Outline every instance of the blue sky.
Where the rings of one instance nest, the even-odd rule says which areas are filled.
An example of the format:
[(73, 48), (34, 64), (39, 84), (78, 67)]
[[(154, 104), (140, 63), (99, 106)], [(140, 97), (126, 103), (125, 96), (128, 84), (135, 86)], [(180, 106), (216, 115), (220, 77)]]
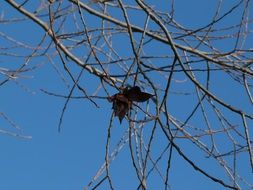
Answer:
[[(13, 128), (0, 116), (0, 129), (31, 137), (31, 139), (18, 138), (0, 133), (0, 149), (2, 153), (0, 157), (0, 189), (7, 190), (23, 189), (28, 190), (59, 190), (77, 190), (85, 187), (103, 164), (105, 159), (105, 147), (107, 135), (107, 129), (112, 112), (110, 103), (106, 100), (96, 100), (100, 108), (95, 107), (91, 102), (84, 99), (75, 99), (70, 101), (63, 119), (62, 130), (59, 134), (57, 127), (65, 100), (44, 94), (41, 89), (68, 95), (68, 91), (53, 66), (45, 57), (32, 60), (31, 64), (37, 65), (42, 62), (40, 67), (30, 72), (26, 73), (19, 80), (10, 82), (0, 87), (0, 112), (4, 113), (19, 126), (20, 130)], [(212, 20), (213, 14), (217, 5), (217, 1), (194, 0), (193, 1), (175, 0), (175, 18), (179, 23), (187, 28), (196, 29), (203, 26)], [(193, 189), (218, 190), (224, 188), (208, 179), (194, 170), (175, 151), (173, 158), (170, 179), (172, 189)], [(113, 163), (111, 169), (111, 173), (116, 189), (136, 189), (136, 175), (133, 171), (128, 144), (126, 143)], [(252, 106), (245, 101), (241, 101), (236, 96), (240, 97), (239, 86), (235, 83), (230, 83), (230, 77), (217, 73), (212, 75), (213, 91), (222, 98), (226, 97), (228, 102), (245, 109), (248, 113), (252, 113)], [(30, 21), (25, 21), (18, 24), (9, 23), (5, 24), (0, 22), (0, 31), (14, 38), (33, 46), (38, 43), (43, 32), (40, 28)], [(178, 142), (185, 153), (214, 176), (218, 177), (226, 175), (214, 161), (203, 159), (206, 155), (196, 149), (192, 144), (179, 140)], [(191, 97), (178, 95), (172, 93), (170, 103), (174, 116), (183, 120), (187, 118), (186, 113), (193, 109), (195, 99)], [(124, 120), (121, 126), (115, 117), (112, 131), (111, 148), (115, 147), (118, 141), (128, 129), (128, 123)], [(99, 80), (88, 74), (84, 74), (81, 83), (90, 95), (96, 88)], [(17, 64), (22, 64), (24, 59), (0, 55), (0, 67), (15, 68)], [(158, 129), (153, 151), (154, 157), (166, 146), (167, 140)], [(249, 174), (247, 153), (239, 156), (239, 165), (247, 179), (252, 180), (252, 175)], [(21, 16), (5, 2), (0, 5), (0, 13), (6, 18)], [(178, 91), (193, 92), (190, 82), (175, 84), (172, 89)], [(149, 189), (164, 189), (161, 179), (154, 175), (152, 181), (148, 183)], [(171, 10), (167, 6), (171, 1), (160, 0), (156, 3), (159, 10)], [(226, 10), (240, 1), (230, 0), (223, 3), (222, 10)], [(162, 54), (170, 49), (165, 47), (146, 50), (158, 54)], [(232, 42), (224, 43), (217, 42), (216, 46), (228, 51)], [(234, 20), (227, 19), (225, 23), (229, 26), (233, 22), (237, 22), (236, 16), (240, 11), (235, 11)], [(56, 66), (63, 70), (59, 57), (55, 57), (53, 61)], [(115, 45), (119, 47), (126, 42), (127, 39), (119, 39)], [(185, 77), (180, 74), (175, 74), (175, 79), (184, 81)], [(222, 136), (217, 136), (217, 142), (227, 144)], [(160, 169), (166, 167), (165, 158), (159, 164)], [(198, 118), (193, 118), (192, 123), (203, 122)], [(156, 78), (158, 84), (165, 85), (162, 79)], [(146, 133), (150, 133), (152, 125), (147, 125)], [(106, 183), (99, 189), (108, 189), (108, 184)], [(71, 66), (72, 71), (77, 71), (79, 67)], [(245, 43), (245, 48), (252, 46), (249, 42)], [(132, 53), (126, 52), (121, 56), (126, 56)], [(141, 15), (135, 22), (141, 22)], [(0, 36), (0, 45), (4, 40)], [(18, 53), (25, 54), (29, 52), (23, 51)], [(238, 118), (231, 115), (236, 122)], [(117, 93), (115, 89), (109, 93)], [(87, 20), (90, 24), (95, 21)], [(64, 77), (69, 79), (65, 72)]]

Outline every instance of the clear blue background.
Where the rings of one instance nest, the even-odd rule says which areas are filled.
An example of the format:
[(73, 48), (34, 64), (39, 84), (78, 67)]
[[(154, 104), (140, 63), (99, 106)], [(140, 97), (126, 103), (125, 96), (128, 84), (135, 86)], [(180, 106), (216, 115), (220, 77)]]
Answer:
[[(105, 100), (95, 100), (101, 108), (97, 108), (87, 100), (71, 100), (63, 120), (62, 132), (58, 134), (57, 127), (62, 109), (65, 101), (62, 99), (46, 95), (39, 90), (44, 89), (67, 94), (51, 64), (45, 63), (42, 67), (24, 75), (31, 78), (23, 78), (8, 83), (0, 88), (0, 112), (4, 113), (21, 127), (20, 131), (10, 127), (4, 119), (0, 118), (0, 129), (5, 130), (32, 137), (32, 139), (15, 138), (4, 134), (0, 134), (0, 190), (14, 190), (18, 189), (29, 190), (76, 190), (84, 188), (104, 162), (107, 133), (107, 128), (111, 114), (111, 105)], [(175, 19), (184, 26), (194, 29), (204, 26), (211, 21), (218, 2), (212, 1), (194, 0), (190, 1), (184, 0), (175, 0)], [(209, 180), (195, 171), (176, 154), (173, 154), (172, 173), (169, 178), (173, 189), (199, 189), (212, 190), (224, 189), (223, 187)], [(136, 184), (130, 184), (136, 177), (131, 164), (128, 144), (123, 149), (113, 163), (111, 173), (117, 190), (136, 189)], [(0, 32), (6, 33), (14, 38), (33, 46), (38, 43), (43, 32), (38, 26), (31, 22), (22, 22), (18, 24), (0, 24)], [(209, 172), (218, 177), (223, 175), (215, 165), (206, 165), (205, 161), (192, 153), (191, 158), (197, 161), (200, 166), (204, 166)], [(121, 126), (116, 119), (113, 131), (113, 142), (117, 142), (128, 127), (125, 120)], [(6, 18), (21, 16), (3, 0), (0, 5), (0, 10)], [(226, 86), (226, 80), (216, 85), (221, 97), (226, 97), (229, 92), (236, 92), (235, 86)], [(1, 57), (0, 63), (1, 67), (15, 68), (15, 64), (24, 61), (19, 59), (5, 58)], [(97, 83), (93, 77), (85, 75), (82, 84), (91, 94), (94, 89), (92, 85)], [(160, 0), (155, 3), (160, 10), (169, 10), (170, 1)], [(149, 189), (163, 189), (162, 182), (157, 178), (157, 183), (148, 184)], [(176, 101), (175, 112), (181, 113), (180, 108), (186, 105), (184, 101)], [(222, 9), (226, 10), (238, 1), (231, 0), (224, 2)], [(241, 158), (242, 162), (241, 168), (246, 169), (249, 165), (247, 156)], [(158, 144), (166, 143), (166, 139), (162, 136)], [(226, 44), (219, 44), (222, 49), (229, 50)], [(190, 155), (192, 150), (190, 145), (186, 152)], [(159, 167), (166, 166), (166, 162), (161, 162)], [(61, 64), (59, 59), (55, 59), (55, 64)], [(226, 24), (230, 25), (232, 20), (228, 19)], [(252, 112), (252, 107), (246, 107), (246, 109)], [(182, 146), (189, 146), (182, 142)], [(158, 51), (155, 47), (152, 51)], [(231, 98), (232, 102), (236, 99)]]

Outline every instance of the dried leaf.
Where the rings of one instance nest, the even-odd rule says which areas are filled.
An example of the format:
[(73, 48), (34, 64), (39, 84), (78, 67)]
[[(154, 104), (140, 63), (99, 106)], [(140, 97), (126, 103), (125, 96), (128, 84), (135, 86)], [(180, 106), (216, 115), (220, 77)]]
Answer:
[(148, 93), (142, 92), (138, 86), (134, 86), (129, 89), (127, 88), (124, 89), (123, 92), (115, 94), (112, 96), (107, 97), (108, 101), (113, 103), (112, 110), (113, 108), (115, 116), (119, 118), (120, 123), (121, 123), (123, 119), (128, 112), (132, 105), (133, 100), (134, 101), (138, 102), (142, 102), (146, 101), (154, 95)]
[(146, 101), (154, 95), (145, 92), (141, 92), (140, 88), (137, 86), (135, 86), (131, 88), (130, 89), (125, 91), (124, 93), (126, 97), (130, 100), (138, 102), (142, 102)]

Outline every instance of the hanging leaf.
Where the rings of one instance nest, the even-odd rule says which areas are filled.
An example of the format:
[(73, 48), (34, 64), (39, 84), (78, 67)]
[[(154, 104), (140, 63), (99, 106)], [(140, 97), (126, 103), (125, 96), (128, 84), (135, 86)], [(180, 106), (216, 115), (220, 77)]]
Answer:
[(125, 91), (124, 93), (127, 98), (133, 101), (139, 102), (143, 102), (146, 101), (154, 95), (148, 93), (142, 92), (141, 91), (139, 87), (137, 86), (135, 86)]
[(154, 95), (148, 93), (142, 92), (138, 86), (135, 86), (130, 88), (125, 88), (122, 92), (115, 94), (112, 96), (110, 96), (107, 98), (109, 102), (112, 102), (113, 104), (112, 108), (114, 111), (115, 116), (119, 118), (120, 124), (127, 113), (128, 113), (129, 109), (131, 109), (132, 103), (134, 101), (138, 102), (142, 102), (146, 101)]

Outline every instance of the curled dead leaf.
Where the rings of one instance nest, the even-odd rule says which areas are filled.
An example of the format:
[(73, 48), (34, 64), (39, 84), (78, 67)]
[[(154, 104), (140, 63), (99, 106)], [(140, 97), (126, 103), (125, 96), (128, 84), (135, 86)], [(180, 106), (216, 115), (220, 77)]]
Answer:
[(128, 113), (129, 109), (131, 109), (132, 103), (133, 101), (140, 102), (144, 102), (146, 101), (154, 95), (144, 92), (141, 91), (140, 87), (136, 86), (132, 87), (123, 89), (123, 91), (112, 96), (107, 97), (108, 101), (113, 103), (112, 109), (114, 110), (114, 114), (119, 118), (120, 124), (127, 113)]

